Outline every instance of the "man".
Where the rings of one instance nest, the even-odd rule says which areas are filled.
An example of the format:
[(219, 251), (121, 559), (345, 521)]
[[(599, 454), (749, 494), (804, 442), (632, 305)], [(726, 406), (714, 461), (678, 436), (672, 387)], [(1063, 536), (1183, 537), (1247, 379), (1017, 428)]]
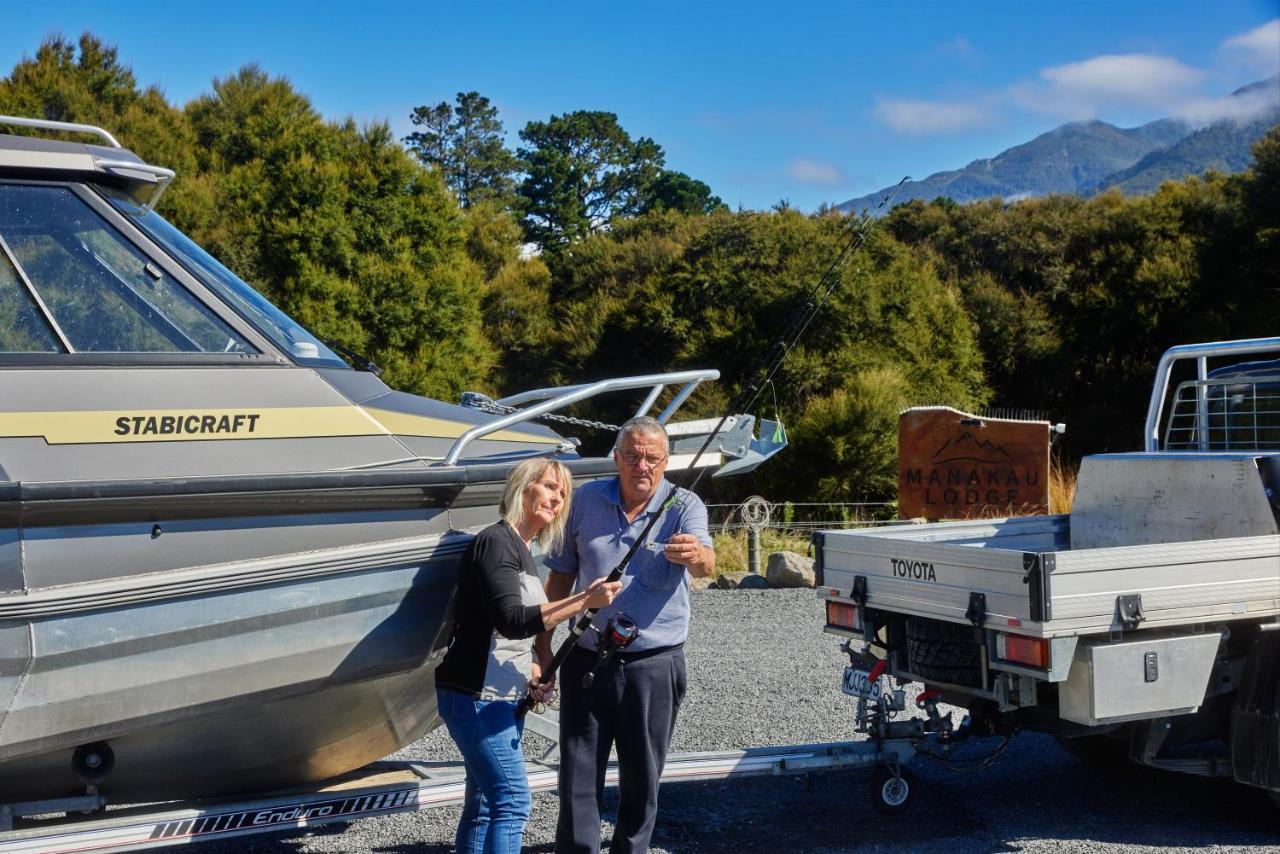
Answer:
[[(708, 576), (716, 566), (705, 506), (694, 494), (680, 488), (677, 500), (660, 518), (625, 570), (621, 594), (595, 617), (594, 625), (602, 628), (611, 612), (622, 612), (638, 623), (639, 635), (629, 647), (596, 672), (590, 688), (583, 688), (583, 678), (597, 663), (596, 631), (587, 631), (562, 665), (561, 683), (559, 792), (561, 803), (556, 842), (556, 852), (597, 854), (600, 842), (600, 800), (611, 746), (617, 746), (620, 780), (619, 814), (610, 852), (641, 852), (647, 849), (656, 818), (658, 783), (687, 683), (683, 647), (690, 617), (688, 575)], [(553, 602), (611, 572), (676, 487), (664, 479), (669, 453), (666, 431), (654, 418), (636, 417), (623, 424), (613, 455), (618, 477), (586, 484), (575, 493), (568, 519), (565, 545), (548, 558), (547, 595)]]

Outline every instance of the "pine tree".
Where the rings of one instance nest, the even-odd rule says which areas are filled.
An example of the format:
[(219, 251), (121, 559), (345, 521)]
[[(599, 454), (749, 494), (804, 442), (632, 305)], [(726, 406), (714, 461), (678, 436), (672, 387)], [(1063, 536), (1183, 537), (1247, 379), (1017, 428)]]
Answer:
[(616, 114), (597, 111), (576, 111), (541, 122), (531, 122), (519, 133), (526, 146), (516, 151), (527, 176), (519, 189), (524, 201), (524, 226), (527, 239), (550, 251), (562, 248), (606, 227), (616, 217), (636, 216), (644, 204), (644, 191), (662, 170), (664, 159), (662, 148), (650, 138), (634, 139), (619, 125)]
[(496, 201), (505, 206), (513, 204), (517, 162), (514, 155), (504, 147), (502, 124), (488, 98), (473, 92), (457, 93), (455, 107), (446, 102), (416, 107), (410, 117), (414, 125), (424, 129), (405, 136), (404, 141), (423, 163), (440, 171), (461, 206), (465, 208), (482, 201)]

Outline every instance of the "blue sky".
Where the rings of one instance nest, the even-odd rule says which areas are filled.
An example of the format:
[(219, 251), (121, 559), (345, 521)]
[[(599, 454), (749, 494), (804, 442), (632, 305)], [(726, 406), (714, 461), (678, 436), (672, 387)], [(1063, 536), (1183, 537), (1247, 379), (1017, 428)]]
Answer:
[(583, 108), (612, 111), (632, 136), (650, 136), (666, 150), (668, 166), (707, 182), (729, 205), (763, 209), (783, 199), (804, 210), (866, 194), (909, 174), (918, 179), (998, 152), (1072, 119), (1098, 118), (1126, 127), (1169, 114), (1214, 117), (1224, 94), (1280, 71), (1280, 0), (1009, 2), (780, 2), (512, 3), (270, 2), (164, 3), (95, 1), (9, 4), (0, 29), (0, 75), (54, 32), (73, 37), (88, 29), (117, 48), (142, 85), (157, 84), (176, 105), (210, 90), (211, 81), (251, 62), (291, 80), (327, 117), (388, 121), (400, 136), (409, 132), (411, 107), (452, 99), (458, 91), (477, 90), (498, 106), (512, 148), (524, 123)]

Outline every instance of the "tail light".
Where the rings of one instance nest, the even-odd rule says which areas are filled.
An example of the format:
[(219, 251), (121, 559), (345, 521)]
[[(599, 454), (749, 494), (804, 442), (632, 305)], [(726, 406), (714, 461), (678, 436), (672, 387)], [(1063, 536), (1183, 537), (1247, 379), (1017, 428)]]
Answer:
[(863, 627), (858, 607), (851, 603), (826, 601), (826, 611), (827, 625), (861, 632)]
[(1019, 663), (1038, 668), (1047, 668), (1049, 664), (1049, 645), (1047, 639), (1026, 637), (1017, 635), (998, 633), (996, 637), (996, 651), (999, 658), (1007, 661)]

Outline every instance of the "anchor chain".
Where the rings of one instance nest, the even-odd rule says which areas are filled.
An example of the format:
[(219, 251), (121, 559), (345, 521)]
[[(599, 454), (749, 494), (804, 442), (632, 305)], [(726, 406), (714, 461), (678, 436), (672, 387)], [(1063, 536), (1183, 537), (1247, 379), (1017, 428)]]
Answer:
[[(520, 412), (518, 408), (504, 405), (481, 393), (475, 392), (463, 392), (460, 402), (463, 406), (498, 415), (505, 415)], [(544, 413), (533, 417), (536, 420), (548, 420), (577, 426), (616, 432), (620, 430), (620, 426), (603, 422), (550, 413)]]

